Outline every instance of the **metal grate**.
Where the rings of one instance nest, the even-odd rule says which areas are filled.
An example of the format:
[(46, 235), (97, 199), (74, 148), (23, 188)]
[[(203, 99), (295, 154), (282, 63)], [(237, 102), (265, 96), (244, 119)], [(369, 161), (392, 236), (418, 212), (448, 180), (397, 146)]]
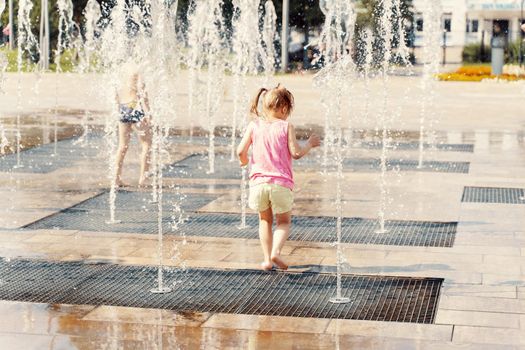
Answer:
[[(202, 155), (194, 154), (165, 168), (164, 172), (164, 176), (169, 177), (192, 178), (221, 179), (239, 179), (241, 176), (241, 171), (237, 163), (230, 162), (228, 156), (217, 154), (215, 164), (215, 173), (211, 174), (207, 173), (209, 167), (207, 155)], [(387, 170), (431, 172), (450, 173), (469, 173), (470, 162), (465, 162), (429, 161), (424, 161), (420, 168), (417, 160), (397, 159), (388, 159), (387, 164)], [(349, 170), (367, 172), (373, 172), (380, 171), (380, 160), (375, 158), (347, 158), (344, 162), (344, 166), (345, 170)], [(318, 157), (308, 157), (294, 162), (294, 168), (301, 169), (318, 169), (322, 166), (323, 160)], [(327, 168), (335, 170), (335, 165), (331, 162)]]
[(141, 266), (123, 266), (107, 264), (62, 263), (20, 260), (8, 262), (0, 260), (0, 270), (3, 282), (0, 286), (0, 299), (27, 302), (91, 305), (103, 305), (166, 309), (182, 312), (187, 311), (319, 318), (406, 322), (430, 324), (434, 322), (442, 279), (347, 275), (342, 276), (342, 296), (351, 298), (351, 303), (338, 305), (329, 303), (328, 299), (335, 294), (336, 276), (329, 274), (269, 272), (242, 270), (190, 269), (183, 271), (165, 270), (165, 282), (173, 285), (173, 292), (165, 294), (152, 294), (148, 291), (156, 285), (157, 268)]
[[(358, 218), (344, 218), (342, 224), (342, 243), (412, 246), (453, 247), (457, 228), (457, 222), (394, 221), (388, 221), (385, 226), (389, 233), (376, 233), (379, 227), (377, 220)], [(182, 233), (189, 236), (204, 236), (258, 239), (258, 219), (256, 215), (247, 215), (247, 224), (251, 227), (241, 230), (236, 227), (240, 224), (240, 216), (232, 214), (208, 214), (201, 213), (191, 216), (180, 228)], [(289, 239), (296, 241), (321, 242), (331, 242), (335, 240), (335, 217), (308, 217), (294, 216), (292, 220), (293, 224)]]
[(209, 167), (208, 159), (207, 155), (193, 154), (180, 161), (166, 167), (165, 168), (163, 173), (165, 177), (192, 178), (219, 179), (239, 179), (241, 176), (241, 170), (237, 162), (230, 162), (229, 156), (222, 154), (217, 154), (215, 160), (215, 172), (211, 174), (208, 173)]
[[(157, 206), (148, 202), (152, 195), (145, 192), (122, 192), (117, 195), (116, 208), (116, 217), (122, 223), (111, 225), (106, 224), (109, 218), (107, 193), (97, 196), (75, 206), (26, 226), (30, 229), (61, 229), (106, 232), (153, 233), (157, 232)], [(453, 247), (457, 226), (457, 222), (393, 221), (386, 222), (387, 233), (380, 234), (375, 232), (379, 227), (377, 220), (358, 218), (343, 218), (342, 239), (343, 243), (415, 246)], [(221, 214), (193, 213), (185, 222), (179, 225), (176, 233), (191, 236), (242, 238), (258, 239), (258, 220), (256, 215), (247, 215), (247, 221), (249, 228), (241, 230), (236, 227), (240, 224), (240, 216), (236, 214)], [(335, 240), (335, 219), (331, 217), (308, 217), (294, 216), (290, 240), (316, 242), (331, 242)], [(165, 204), (165, 212), (163, 218), (163, 232), (173, 232), (173, 203), (181, 203), (182, 209), (188, 212), (195, 211), (218, 197), (213, 195), (189, 194), (180, 202), (181, 198), (171, 193), (165, 193), (163, 197)]]
[[(418, 160), (398, 159), (387, 159), (387, 170), (410, 171), (430, 172), (451, 173), (463, 173), (465, 174), (469, 172), (470, 162), (458, 162), (436, 161), (424, 161), (420, 168)], [(367, 158), (359, 158), (354, 159), (346, 159), (344, 162), (344, 166), (354, 170), (355, 171), (379, 171), (381, 166), (379, 159)]]
[[(424, 149), (435, 149), (439, 151), (454, 152), (461, 152), (474, 153), (474, 144), (432, 144), (426, 143), (423, 145)], [(389, 145), (389, 149), (402, 150), (419, 150), (419, 142), (395, 142)], [(357, 142), (352, 146), (366, 149), (382, 149), (382, 142), (374, 141), (364, 141), (362, 142)]]
[(465, 187), (463, 193), (462, 202), (481, 203), (491, 203), (514, 204), (525, 204), (525, 190), (518, 188), (508, 188), (486, 187)]
[[(87, 231), (106, 232), (149, 233), (157, 233), (157, 203), (151, 203), (152, 195), (148, 192), (118, 191), (116, 199), (116, 206), (115, 217), (122, 222), (118, 224), (106, 224), (109, 218), (109, 192), (104, 192), (72, 207), (30, 224), (24, 227), (31, 229), (71, 229)], [(175, 205), (179, 204), (183, 212), (195, 211), (216, 199), (218, 195), (204, 194), (180, 194), (164, 192), (163, 197), (164, 212), (163, 217), (163, 227), (166, 232), (171, 231), (173, 223), (178, 220), (179, 213), (174, 211), (176, 209)]]
[(5, 172), (10, 171), (24, 173), (48, 173), (62, 168), (71, 167), (72, 164), (83, 159), (90, 159), (94, 158), (98, 155), (99, 150), (91, 145), (84, 147), (74, 142), (79, 138), (73, 138), (57, 142), (57, 151), (54, 155), (54, 143), (50, 143), (26, 150), (20, 153), (20, 162), (22, 167), (18, 168), (14, 168), (17, 163), (17, 154), (11, 154), (0, 157), (0, 172)]

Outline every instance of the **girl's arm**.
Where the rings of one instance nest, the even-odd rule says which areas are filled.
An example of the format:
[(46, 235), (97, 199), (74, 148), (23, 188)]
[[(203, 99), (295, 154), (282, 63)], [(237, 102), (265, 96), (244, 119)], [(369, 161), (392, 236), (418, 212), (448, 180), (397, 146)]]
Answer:
[(243, 137), (240, 143), (237, 148), (237, 153), (240, 163), (241, 166), (246, 166), (249, 162), (248, 158), (248, 154), (249, 148), (252, 142), (252, 124), (249, 124)]
[(312, 134), (308, 140), (305, 146), (300, 146), (297, 141), (295, 129), (291, 123), (290, 123), (288, 127), (288, 147), (291, 155), (293, 159), (299, 159), (305, 156), (311, 149), (320, 146), (320, 139), (318, 135)]

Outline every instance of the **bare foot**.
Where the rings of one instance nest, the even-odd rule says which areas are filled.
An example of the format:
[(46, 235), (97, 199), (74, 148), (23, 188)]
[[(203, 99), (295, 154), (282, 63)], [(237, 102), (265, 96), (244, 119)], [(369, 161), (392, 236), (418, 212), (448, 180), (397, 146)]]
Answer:
[(128, 187), (130, 186), (122, 181), (116, 181), (115, 183), (115, 187), (118, 188)]
[(151, 184), (149, 183), (147, 183), (147, 179), (140, 179), (138, 185), (139, 188), (143, 189), (151, 186)]
[(283, 270), (287, 270), (288, 269), (288, 265), (278, 256), (275, 256), (271, 258), (271, 261), (278, 267)]
[(264, 271), (268, 271), (272, 270), (273, 266), (274, 265), (270, 262), (264, 262), (260, 264), (262, 265), (261, 266)]

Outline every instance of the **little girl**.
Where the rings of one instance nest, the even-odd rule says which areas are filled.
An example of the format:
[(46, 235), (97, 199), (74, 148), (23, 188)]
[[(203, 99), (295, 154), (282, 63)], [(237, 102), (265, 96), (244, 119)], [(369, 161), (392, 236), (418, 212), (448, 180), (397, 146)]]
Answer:
[[(241, 166), (245, 166), (250, 162), (250, 186), (249, 207), (259, 213), (259, 235), (264, 256), (263, 270), (271, 270), (274, 264), (281, 269), (285, 270), (289, 267), (280, 257), (282, 248), (289, 235), (291, 222), (291, 212), (293, 204), (293, 190), (294, 184), (292, 168), (292, 159), (299, 159), (306, 155), (311, 149), (320, 146), (320, 138), (313, 133), (305, 146), (300, 146), (297, 141), (295, 130), (292, 124), (287, 121), (294, 107), (294, 97), (287, 89), (280, 85), (270, 90), (264, 88), (260, 89), (251, 106), (251, 111), (256, 117), (248, 126), (237, 151)], [(276, 218), (276, 230), (272, 236), (272, 227), (274, 213)], [(258, 104), (262, 96), (262, 115), (258, 110)], [(251, 144), (253, 145), (250, 161), (247, 156)]]

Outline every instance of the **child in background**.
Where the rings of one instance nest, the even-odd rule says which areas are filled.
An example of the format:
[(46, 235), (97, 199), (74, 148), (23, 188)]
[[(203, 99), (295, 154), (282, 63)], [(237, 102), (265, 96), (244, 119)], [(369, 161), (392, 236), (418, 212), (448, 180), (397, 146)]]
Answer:
[[(300, 146), (297, 141), (294, 127), (288, 120), (294, 106), (294, 97), (287, 89), (280, 85), (270, 90), (261, 87), (251, 106), (251, 111), (255, 118), (248, 126), (237, 151), (241, 166), (245, 166), (250, 162), (250, 184), (249, 207), (259, 213), (259, 235), (264, 256), (263, 270), (271, 270), (274, 264), (281, 269), (285, 270), (289, 267), (281, 258), (281, 250), (289, 235), (291, 223), (291, 212), (293, 204), (293, 190), (294, 184), (292, 166), (292, 159), (299, 159), (306, 155), (311, 149), (320, 146), (320, 137), (312, 133), (305, 146)], [(276, 220), (276, 229), (272, 235), (272, 227), (274, 215)], [(259, 99), (262, 99), (262, 113), (258, 112)], [(252, 152), (250, 160), (248, 154), (251, 145)]]

